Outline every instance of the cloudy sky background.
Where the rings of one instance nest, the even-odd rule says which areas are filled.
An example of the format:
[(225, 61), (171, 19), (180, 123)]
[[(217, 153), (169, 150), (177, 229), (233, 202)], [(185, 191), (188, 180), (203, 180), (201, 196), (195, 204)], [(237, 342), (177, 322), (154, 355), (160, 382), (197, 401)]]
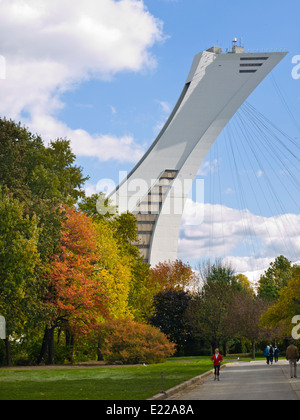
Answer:
[[(299, 122), (300, 81), (292, 78), (292, 58), (300, 53), (299, 15), (300, 6), (298, 1), (253, 1), (246, 4), (235, 0), (118, 0), (0, 0), (0, 53), (6, 64), (4, 80), (2, 64), (0, 75), (0, 115), (20, 121), (34, 132), (40, 134), (46, 142), (59, 136), (70, 139), (79, 164), (90, 177), (85, 189), (89, 194), (97, 191), (97, 184), (103, 178), (110, 178), (118, 183), (119, 171), (129, 171), (152, 143), (176, 102), (184, 83), (194, 55), (216, 43), (225, 49), (231, 47), (232, 37), (238, 37), (248, 50), (289, 50), (289, 55), (285, 59), (251, 96), (249, 102), (291, 137), (295, 144), (282, 137), (282, 141), (289, 145), (288, 151), (275, 140), (273, 149), (279, 152), (269, 156), (270, 144), (263, 141), (257, 150), (258, 156), (251, 154), (251, 140), (245, 138), (239, 150), (241, 136), (235, 135), (246, 112), (235, 118), (217, 141), (199, 172), (199, 177), (205, 179), (205, 203), (195, 203), (191, 196), (184, 216), (179, 246), (179, 257), (195, 266), (201, 258), (215, 257), (228, 258), (239, 272), (251, 272), (265, 269), (273, 258), (282, 253), (293, 261), (300, 260), (299, 169)], [(186, 222), (194, 206), (202, 206), (204, 221), (192, 228)], [(232, 147), (235, 155), (229, 152)]]

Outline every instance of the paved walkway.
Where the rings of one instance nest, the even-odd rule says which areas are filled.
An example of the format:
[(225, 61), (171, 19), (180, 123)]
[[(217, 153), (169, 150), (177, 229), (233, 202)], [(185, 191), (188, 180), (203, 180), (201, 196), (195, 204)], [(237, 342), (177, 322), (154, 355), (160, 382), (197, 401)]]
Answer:
[[(265, 362), (255, 362), (247, 363), (241, 362), (227, 367), (221, 370), (220, 377), (220, 382), (213, 381), (214, 376), (210, 376), (199, 383), (191, 386), (169, 398), (169, 400), (300, 400), (300, 379), (291, 379), (289, 373), (289, 364), (285, 361), (279, 361), (279, 363), (268, 366)], [(298, 375), (300, 378), (300, 370), (298, 365)]]

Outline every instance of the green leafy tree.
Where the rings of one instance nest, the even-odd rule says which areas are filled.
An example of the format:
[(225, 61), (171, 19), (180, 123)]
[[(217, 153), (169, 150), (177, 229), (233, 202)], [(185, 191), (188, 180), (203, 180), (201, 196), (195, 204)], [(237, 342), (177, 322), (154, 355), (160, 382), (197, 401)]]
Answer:
[[(49, 315), (42, 299), (48, 287), (47, 280), (44, 275), (47, 270), (51, 257), (59, 248), (61, 239), (62, 225), (65, 216), (61, 209), (62, 202), (72, 205), (84, 196), (83, 185), (87, 178), (83, 176), (81, 168), (75, 165), (76, 158), (71, 149), (69, 140), (63, 139), (57, 139), (45, 145), (41, 137), (33, 134), (26, 128), (10, 120), (0, 117), (0, 188), (6, 188), (14, 198), (18, 200), (29, 220), (35, 220), (39, 229), (36, 246), (40, 257), (33, 274), (33, 280), (27, 285), (27, 294), (22, 301), (26, 304), (27, 312), (30, 308), (31, 314), (26, 319), (27, 341), (34, 328), (36, 336), (39, 328), (48, 319)], [(21, 322), (22, 314), (21, 310), (16, 310), (15, 315), (16, 322)], [(17, 277), (18, 264), (11, 268), (11, 275)]]
[(27, 129), (16, 123), (10, 120), (0, 119), (0, 181), (1, 185), (6, 185), (9, 190), (22, 201), (26, 201), (34, 196), (42, 200), (51, 199), (56, 198), (58, 202), (63, 202), (70, 205), (75, 203), (79, 198), (85, 196), (81, 188), (86, 179), (82, 175), (82, 169), (74, 164), (76, 157), (71, 150), (69, 141), (64, 139), (58, 139), (49, 143), (49, 146), (45, 146), (40, 136), (31, 134)]
[(286, 287), (288, 283), (292, 278), (293, 270), (291, 262), (285, 257), (281, 255), (275, 259), (275, 261), (270, 264), (270, 266), (260, 278), (259, 283), (258, 292), (258, 296), (266, 300), (271, 301), (275, 301), (278, 299), (280, 291), (283, 287)]
[(60, 241), (61, 219), (61, 213), (58, 208), (62, 202), (70, 205), (76, 203), (78, 199), (84, 196), (83, 185), (87, 178), (83, 177), (81, 168), (74, 164), (76, 156), (71, 151), (69, 140), (59, 139), (50, 142), (49, 146), (45, 146), (40, 136), (34, 135), (25, 128), (10, 120), (0, 119), (0, 186), (6, 187), (20, 202), (24, 202), (30, 215), (37, 214), (39, 223), (43, 228), (39, 238), (38, 248), (43, 262), (46, 261)]
[(218, 284), (219, 286), (224, 285), (228, 286), (232, 286), (240, 290), (242, 289), (241, 285), (233, 269), (230, 264), (225, 264), (220, 260), (216, 260), (213, 264), (209, 261), (200, 265), (199, 263), (199, 269), (200, 277), (204, 285), (207, 284)]
[[(199, 267), (200, 277), (202, 284), (202, 289), (194, 296), (189, 310), (190, 318), (190, 322), (193, 328), (193, 333), (201, 336), (205, 341), (209, 343), (213, 351), (223, 343), (224, 348), (228, 339), (228, 335), (225, 328), (225, 322), (230, 305), (235, 294), (243, 289), (238, 281), (231, 266), (222, 264), (221, 261), (216, 261), (214, 264), (208, 263)], [(226, 348), (223, 352), (226, 353)]]
[(6, 318), (7, 337), (6, 340), (7, 364), (11, 364), (9, 346), (9, 336), (15, 335), (16, 337), (24, 331), (24, 327), (28, 320), (28, 313), (29, 309), (28, 304), (30, 300), (28, 293), (35, 281), (35, 268), (39, 262), (39, 255), (37, 247), (39, 232), (37, 225), (38, 221), (36, 217), (30, 217), (27, 213), (24, 205), (14, 198), (6, 191), (0, 188), (0, 218), (1, 222), (0, 227), (0, 314)]
[(94, 222), (97, 222), (111, 219), (112, 215), (110, 213), (106, 213), (103, 211), (98, 211), (100, 210), (98, 204), (100, 202), (108, 205), (108, 200), (105, 195), (104, 193), (97, 193), (90, 196), (86, 197), (84, 197), (78, 204), (78, 205), (82, 212), (83, 212), (94, 220)]

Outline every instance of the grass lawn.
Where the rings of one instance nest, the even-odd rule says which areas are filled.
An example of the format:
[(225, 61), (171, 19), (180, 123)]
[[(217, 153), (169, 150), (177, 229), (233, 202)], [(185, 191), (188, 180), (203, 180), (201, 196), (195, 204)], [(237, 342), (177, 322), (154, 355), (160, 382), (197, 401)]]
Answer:
[(43, 369), (0, 369), (0, 400), (144, 400), (158, 393), (161, 389), (161, 372), (164, 372), (164, 391), (172, 387), (212, 369), (210, 358), (206, 357), (193, 357), (189, 358), (173, 358), (162, 364), (143, 366), (124, 366), (93, 368), (83, 368)]

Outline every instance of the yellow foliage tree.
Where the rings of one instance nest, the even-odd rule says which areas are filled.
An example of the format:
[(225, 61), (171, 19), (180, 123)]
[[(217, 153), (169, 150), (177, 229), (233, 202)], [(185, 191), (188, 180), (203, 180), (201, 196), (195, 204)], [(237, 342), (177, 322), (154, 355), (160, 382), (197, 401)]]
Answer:
[(262, 325), (267, 326), (273, 326), (284, 325), (286, 335), (290, 335), (293, 327), (292, 320), (295, 315), (300, 315), (300, 267), (297, 267), (294, 272), (292, 278), (289, 282), (287, 286), (283, 288), (280, 292), (279, 298), (274, 305), (269, 308), (263, 315), (261, 319)]
[(117, 239), (114, 236), (114, 232), (110, 224), (105, 221), (101, 221), (94, 224), (97, 234), (97, 250), (99, 257), (95, 272), (99, 280), (102, 284), (106, 295), (108, 299), (109, 312), (110, 318), (115, 319), (129, 317), (132, 315), (129, 307), (128, 300), (131, 282), (131, 270), (130, 265), (131, 261), (131, 257), (122, 253), (119, 247)]

